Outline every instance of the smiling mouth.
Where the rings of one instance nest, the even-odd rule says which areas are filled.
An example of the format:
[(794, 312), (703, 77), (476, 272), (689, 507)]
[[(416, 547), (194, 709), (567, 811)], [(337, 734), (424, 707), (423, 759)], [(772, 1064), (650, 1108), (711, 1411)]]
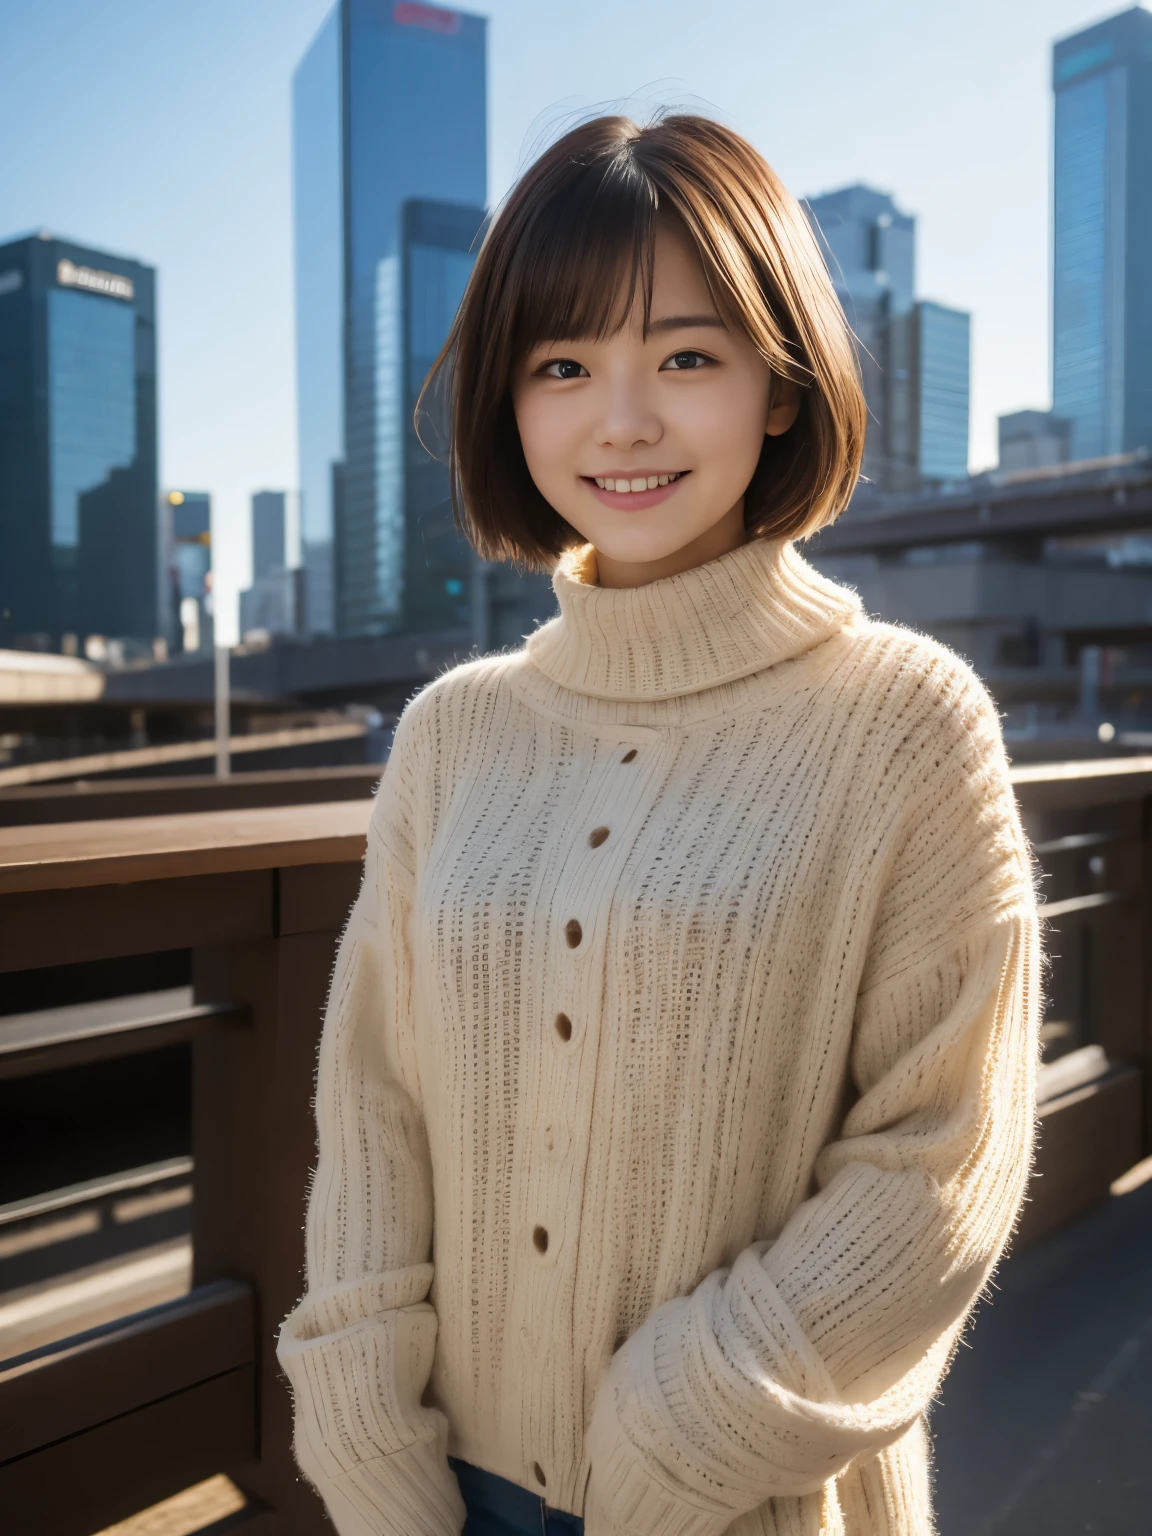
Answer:
[(592, 480), (601, 489), (623, 494), (655, 489), (675, 482), (689, 472), (682, 471), (666, 474), (658, 474), (625, 478), (599, 477), (584, 477)]

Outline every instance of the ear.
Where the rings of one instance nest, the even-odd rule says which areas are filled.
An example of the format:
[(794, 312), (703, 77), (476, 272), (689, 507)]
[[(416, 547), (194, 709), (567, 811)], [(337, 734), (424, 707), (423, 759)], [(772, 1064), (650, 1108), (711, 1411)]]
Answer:
[(770, 381), (769, 409), (765, 432), (769, 436), (781, 435), (791, 428), (797, 418), (801, 403), (801, 386), (779, 374), (773, 374)]

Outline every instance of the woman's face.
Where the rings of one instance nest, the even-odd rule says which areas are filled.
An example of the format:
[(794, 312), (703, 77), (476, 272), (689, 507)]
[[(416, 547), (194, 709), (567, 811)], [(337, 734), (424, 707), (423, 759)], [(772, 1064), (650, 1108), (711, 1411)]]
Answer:
[(650, 327), (644, 339), (642, 297), (639, 293), (627, 325), (603, 341), (543, 343), (532, 350), (516, 371), (512, 388), (515, 413), (529, 472), (546, 501), (596, 548), (600, 583), (606, 586), (635, 585), (693, 567), (744, 542), (743, 501), (765, 438), (791, 428), (799, 409), (799, 388), (774, 374), (745, 333), (728, 328), (717, 314), (694, 244), (676, 222), (660, 220), (656, 237)]

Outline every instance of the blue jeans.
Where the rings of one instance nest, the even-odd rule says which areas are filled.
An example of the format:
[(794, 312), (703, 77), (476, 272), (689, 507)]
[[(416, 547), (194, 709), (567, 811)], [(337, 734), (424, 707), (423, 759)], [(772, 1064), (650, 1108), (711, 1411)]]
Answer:
[(548, 1507), (543, 1497), (508, 1480), (450, 1456), (448, 1461), (457, 1478), (467, 1514), (462, 1536), (583, 1536), (584, 1522), (580, 1517)]

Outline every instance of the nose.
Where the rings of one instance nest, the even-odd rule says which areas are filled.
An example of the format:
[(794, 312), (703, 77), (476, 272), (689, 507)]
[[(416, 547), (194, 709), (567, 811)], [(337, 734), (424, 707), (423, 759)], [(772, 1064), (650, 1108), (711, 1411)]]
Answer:
[(645, 389), (635, 379), (622, 375), (605, 381), (605, 397), (595, 432), (598, 446), (625, 449), (656, 444), (663, 436), (663, 425)]

